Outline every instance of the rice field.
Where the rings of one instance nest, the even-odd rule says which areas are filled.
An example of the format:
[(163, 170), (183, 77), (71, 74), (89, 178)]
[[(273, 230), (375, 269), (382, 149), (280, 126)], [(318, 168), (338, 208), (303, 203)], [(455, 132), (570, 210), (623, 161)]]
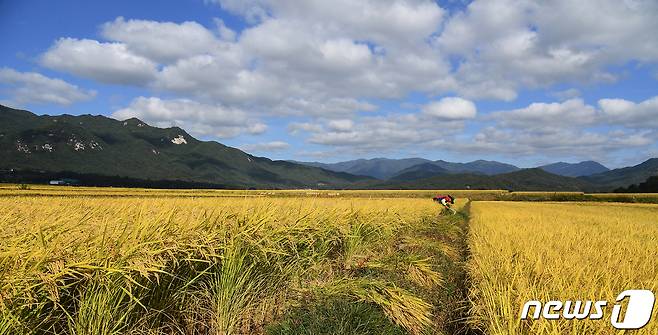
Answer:
[[(589, 195), (576, 192), (519, 192), (470, 190), (454, 191), (264, 190), (166, 190), (80, 187), (0, 185), (0, 334), (216, 334), (287, 334), (617, 334), (610, 324), (610, 311), (617, 295), (624, 290), (644, 288), (658, 293), (658, 204), (600, 202), (596, 200), (632, 202), (629, 197), (652, 203), (656, 195), (630, 194)], [(605, 320), (520, 320), (520, 311), (526, 301), (573, 300), (608, 300)], [(428, 199), (439, 192), (457, 195), (458, 215), (439, 215), (439, 206)], [(658, 330), (657, 307), (650, 325), (632, 334), (655, 334)], [(588, 202), (567, 202), (574, 197)]]
[(427, 199), (437, 194), (450, 194), (460, 199), (507, 201), (558, 201), (603, 202), (658, 203), (658, 193), (594, 193), (572, 192), (534, 192), (499, 190), (346, 190), (320, 190), (316, 189), (300, 190), (233, 190), (177, 189), (149, 189), (131, 188), (67, 186), (33, 185), (0, 184), (0, 197), (31, 196), (106, 197), (146, 197), (157, 198), (188, 197), (207, 198), (230, 197), (291, 198), (345, 198), (349, 199), (358, 198), (379, 199), (402, 198), (418, 198)]
[[(471, 281), (470, 299), (472, 308), (471, 324), (486, 334), (617, 334), (610, 321), (612, 307), (618, 294), (628, 289), (646, 289), (658, 293), (658, 205), (650, 204), (484, 202), (474, 202), (471, 209), (469, 243), (471, 254), (468, 270)], [(603, 320), (520, 320), (521, 308), (529, 300), (550, 301), (603, 300), (608, 302)], [(647, 326), (639, 330), (632, 330), (633, 334), (658, 334), (658, 308), (654, 308), (652, 319)]]
[[(462, 257), (459, 242), (463, 237), (463, 215), (438, 217), (436, 204), (427, 199), (379, 199), (223, 198), (73, 197), (61, 196), (39, 197), (0, 197), (0, 334), (292, 334), (336, 332), (332, 327), (345, 327), (366, 334), (378, 329), (385, 334), (450, 333), (454, 311), (462, 307), (453, 283)], [(327, 318), (343, 321), (327, 323)]]
[(509, 192), (505, 190), (319, 190), (315, 189), (301, 190), (215, 190), (193, 189), (150, 189), (130, 188), (66, 186), (30, 185), (0, 184), (0, 196), (47, 196), (94, 197), (157, 197), (161, 198), (174, 197), (202, 197), (206, 198), (223, 197), (256, 197), (279, 198), (346, 198), (350, 199), (357, 198), (379, 199), (400, 198), (419, 198), (428, 199), (439, 193), (450, 194), (458, 198), (493, 199)]

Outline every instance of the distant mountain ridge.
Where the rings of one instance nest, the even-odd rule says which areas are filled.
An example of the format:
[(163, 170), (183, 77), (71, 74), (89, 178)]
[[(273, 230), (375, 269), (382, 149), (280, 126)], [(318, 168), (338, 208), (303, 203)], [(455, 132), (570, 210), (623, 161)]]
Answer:
[(576, 177), (587, 176), (595, 174), (609, 171), (609, 169), (601, 164), (597, 162), (593, 161), (584, 161), (577, 163), (571, 163), (561, 162), (540, 166), (539, 168), (545, 171), (555, 174), (565, 176)]
[(344, 172), (356, 175), (370, 176), (379, 179), (387, 179), (401, 171), (412, 166), (429, 162), (429, 160), (420, 158), (397, 159), (379, 158), (375, 158), (371, 159), (361, 159), (334, 163), (306, 162), (293, 161), (293, 162), (310, 166), (319, 167), (328, 170), (338, 172)]
[(266, 158), (253, 156), (242, 151), (213, 141), (207, 142), (197, 140), (182, 129), (175, 127), (165, 129), (153, 127), (135, 118), (121, 121), (102, 116), (80, 115), (38, 116), (30, 112), (0, 106), (0, 170), (62, 172), (122, 177), (143, 180), (174, 180), (192, 183), (204, 183), (234, 188), (255, 187), (277, 188), (332, 187), (341, 187), (356, 181), (367, 181), (370, 177), (362, 177), (281, 161), (273, 161)]
[[(340, 166), (341, 171), (352, 173), (357, 170), (361, 174), (375, 177), (370, 173), (373, 165), (389, 165), (385, 167), (377, 166), (380, 171), (384, 170), (388, 171), (388, 178), (379, 178), (380, 182), (373, 181), (360, 185), (365, 188), (407, 188), (413, 185), (422, 188), (432, 185), (439, 187), (464, 187), (469, 186), (473, 188), (519, 186), (523, 189), (535, 189), (542, 185), (548, 190), (610, 191), (614, 189), (644, 182), (649, 177), (658, 175), (658, 158), (653, 158), (635, 166), (610, 170), (598, 162), (586, 161), (575, 163), (560, 162), (541, 166), (537, 168), (521, 169), (513, 165), (492, 161), (478, 160), (466, 163), (457, 163), (440, 160), (432, 161), (420, 158), (415, 158), (400, 160), (379, 158), (372, 160), (363, 159), (330, 164), (313, 163), (330, 170)], [(511, 182), (513, 178), (529, 178), (538, 180)], [(570, 187), (564, 184), (568, 181), (578, 187)], [(548, 174), (555, 176), (569, 178), (549, 178)], [(365, 162), (371, 169), (363, 169)], [(403, 169), (398, 169), (402, 166), (411, 165)], [(404, 164), (392, 165), (398, 161)], [(412, 162), (421, 162), (413, 166)], [(501, 178), (487, 178), (499, 176)]]
[(521, 169), (518, 167), (513, 165), (495, 161), (477, 160), (465, 163), (458, 163), (448, 162), (441, 160), (433, 161), (434, 164), (451, 172), (456, 173), (476, 173), (488, 175), (492, 175), (513, 172)]
[(658, 173), (658, 158), (653, 158), (634, 166), (610, 170), (596, 162), (588, 161), (573, 164), (561, 162), (531, 169), (521, 169), (513, 165), (492, 161), (478, 160), (465, 163), (457, 163), (440, 160), (434, 161), (421, 158), (395, 159), (382, 158), (357, 160), (332, 164), (277, 161), (251, 155), (240, 150), (212, 141), (199, 141), (179, 127), (163, 128), (152, 127), (136, 118), (120, 121), (103, 116), (81, 115), (39, 116), (31, 112), (0, 106), (0, 181), (27, 182), (47, 182), (48, 178), (88, 178), (104, 186), (125, 185), (143, 185), (147, 187), (165, 187), (176, 185), (181, 187), (242, 188), (469, 188), (477, 189), (496, 188), (554, 191), (566, 190), (607, 191), (642, 183)]
[(502, 189), (516, 191), (586, 191), (595, 189), (596, 186), (584, 180), (570, 177), (555, 175), (538, 168), (522, 169), (516, 171), (502, 174), (490, 175), (468, 173), (448, 174), (441, 174), (430, 177), (408, 181), (403, 181), (391, 180), (372, 186), (375, 188), (390, 189)]
[(394, 159), (380, 158), (363, 159), (334, 163), (304, 162), (294, 162), (311, 166), (318, 167), (337, 172), (346, 172), (351, 174), (368, 176), (383, 180), (395, 177), (397, 179), (401, 179), (398, 175), (413, 171), (418, 175), (426, 175), (430, 173), (434, 170), (439, 171), (445, 171), (448, 173), (463, 173), (496, 174), (517, 171), (520, 169), (513, 165), (492, 161), (478, 160), (465, 163), (459, 163), (449, 162), (441, 160), (433, 161), (421, 158)]
[(626, 187), (634, 184), (638, 184), (646, 181), (649, 177), (658, 176), (658, 158), (651, 158), (635, 166), (620, 168), (588, 176), (580, 177), (582, 180), (612, 189), (620, 187)]
[[(377, 158), (373, 159), (362, 159), (335, 163), (301, 162), (296, 163), (319, 167), (329, 170), (374, 177), (378, 179), (404, 180), (405, 178), (411, 180), (443, 173), (469, 173), (491, 175), (507, 173), (522, 170), (517, 166), (496, 161), (478, 160), (465, 163), (450, 162), (442, 160), (433, 161), (421, 158), (395, 159)], [(572, 177), (580, 177), (610, 171), (606, 166), (594, 161), (585, 161), (577, 163), (558, 162), (537, 167), (543, 170), (558, 175)]]
[(450, 174), (450, 171), (437, 165), (433, 162), (427, 162), (410, 167), (403, 170), (393, 176), (388, 180), (395, 181), (408, 181), (426, 178), (441, 174)]

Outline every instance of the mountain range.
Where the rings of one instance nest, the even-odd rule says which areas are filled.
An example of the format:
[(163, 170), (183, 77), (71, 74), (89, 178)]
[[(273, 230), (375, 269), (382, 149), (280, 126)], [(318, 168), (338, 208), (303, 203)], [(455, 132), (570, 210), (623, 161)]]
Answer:
[[(470, 173), (474, 174), (495, 175), (518, 171), (522, 169), (513, 165), (494, 161), (480, 160), (464, 163), (449, 162), (441, 160), (433, 161), (421, 158), (396, 159), (377, 158), (373, 159), (361, 159), (336, 163), (302, 162), (297, 163), (318, 167), (333, 171), (369, 176), (379, 179), (401, 180), (410, 179), (420, 179), (442, 173), (455, 174)], [(577, 163), (570, 163), (560, 162), (536, 167), (547, 172), (558, 175), (572, 177), (580, 177), (609, 171), (609, 169), (601, 164), (593, 161), (585, 161)]]
[(653, 176), (658, 176), (658, 158), (652, 158), (642, 163), (634, 166), (621, 168), (586, 176), (580, 178), (586, 181), (598, 185), (602, 185), (609, 188), (624, 187), (634, 184), (638, 184), (646, 181)]
[(361, 175), (373, 177), (379, 179), (387, 179), (399, 172), (405, 169), (416, 165), (425, 163), (430, 161), (422, 158), (396, 159), (380, 158), (375, 158), (373, 159), (361, 159), (335, 163), (306, 162), (292, 161), (292, 162), (305, 165), (317, 167), (336, 172), (344, 172), (356, 175)]
[(587, 176), (595, 174), (602, 173), (609, 171), (609, 169), (601, 164), (597, 162), (593, 161), (584, 161), (577, 163), (569, 163), (561, 162), (540, 166), (539, 168), (550, 173), (564, 176), (575, 177)]
[(552, 174), (536, 167), (531, 169), (521, 169), (517, 171), (493, 175), (489, 175), (470, 173), (448, 174), (440, 174), (433, 176), (420, 179), (408, 180), (389, 180), (382, 183), (373, 185), (372, 188), (389, 189), (500, 189), (524, 191), (544, 191), (548, 190), (553, 191), (593, 191), (598, 189), (597, 185), (591, 183), (580, 179)]
[(74, 173), (78, 175), (113, 176), (142, 180), (166, 180), (205, 184), (212, 186), (236, 188), (259, 187), (270, 188), (340, 187), (359, 181), (366, 181), (373, 178), (337, 172), (281, 161), (276, 161), (251, 155), (237, 149), (212, 141), (199, 141), (180, 128), (176, 127), (163, 129), (150, 126), (136, 118), (120, 121), (102, 116), (81, 115), (38, 116), (30, 112), (0, 106), (0, 170), (22, 173), (29, 171), (42, 171), (50, 173)]
[(653, 158), (635, 166), (611, 170), (596, 162), (588, 161), (570, 164), (562, 162), (526, 169), (500, 162), (483, 160), (461, 163), (419, 158), (393, 159), (384, 158), (364, 159), (335, 163), (280, 161), (255, 156), (214, 141), (200, 141), (179, 127), (163, 128), (153, 127), (135, 118), (121, 121), (103, 116), (83, 115), (40, 116), (28, 111), (0, 106), (0, 182), (43, 182), (50, 178), (76, 177), (82, 184), (95, 184), (124, 186), (139, 185), (166, 187), (173, 185), (184, 187), (241, 188), (420, 188), (456, 188), (530, 190), (607, 191), (643, 182), (651, 176), (658, 175), (658, 158)]
[(372, 177), (379, 179), (387, 179), (394, 178), (399, 179), (398, 175), (410, 172), (416, 172), (420, 174), (430, 174), (434, 171), (444, 171), (447, 173), (476, 173), (489, 175), (517, 171), (520, 169), (513, 165), (492, 161), (478, 160), (466, 163), (459, 163), (449, 162), (441, 160), (433, 161), (421, 158), (396, 159), (380, 158), (373, 159), (361, 159), (335, 163), (305, 162), (296, 162), (296, 163), (323, 168), (328, 170)]

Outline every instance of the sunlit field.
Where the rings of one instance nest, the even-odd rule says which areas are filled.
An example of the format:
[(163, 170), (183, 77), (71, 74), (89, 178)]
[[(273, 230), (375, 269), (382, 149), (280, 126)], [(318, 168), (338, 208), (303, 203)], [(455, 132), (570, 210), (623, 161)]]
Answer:
[(179, 189), (144, 189), (136, 188), (63, 186), (0, 184), (0, 196), (58, 196), (81, 197), (149, 197), (156, 198), (189, 197), (207, 198), (228, 197), (292, 198), (364, 198), (373, 199), (404, 198), (419, 198), (428, 199), (437, 194), (449, 194), (461, 199), (484, 200), (521, 201), (573, 201), (658, 203), (658, 193), (597, 193), (569, 192), (511, 192), (507, 190), (366, 190), (247, 190)]
[[(468, 268), (471, 284), (470, 298), (472, 302), (471, 324), (489, 334), (617, 334), (610, 324), (611, 309), (618, 294), (629, 289), (647, 289), (658, 293), (658, 205), (648, 204), (587, 203), (473, 202), (471, 210), (469, 245), (472, 253)], [(521, 307), (529, 300), (549, 301), (554, 300), (605, 300), (609, 302), (602, 320), (520, 320)], [(658, 334), (658, 308), (654, 308), (652, 321), (641, 330), (633, 330), (632, 334)]]
[(214, 190), (192, 189), (151, 189), (129, 188), (99, 187), (77, 187), (41, 185), (28, 185), (0, 184), (0, 196), (105, 196), (128, 197), (134, 196), (139, 197), (257, 197), (280, 198), (285, 197), (326, 198), (421, 198), (428, 199), (438, 194), (450, 194), (458, 198), (495, 199), (509, 191), (503, 190), (317, 190), (313, 189), (305, 190)]
[[(464, 215), (438, 217), (438, 206), (428, 199), (366, 199), (260, 198), (256, 197), (218, 198), (177, 197), (152, 199), (147, 197), (70, 197), (64, 196), (44, 196), (0, 197), (0, 282), (1, 334), (288, 334), (337, 333), (344, 328), (355, 334), (368, 333), (376, 329), (384, 334), (452, 333), (456, 311), (464, 310), (455, 278), (459, 273)], [(51, 189), (62, 194), (68, 189)]]
[[(0, 334), (373, 334), (469, 334), (479, 330), (485, 334), (613, 334), (609, 319), (598, 321), (519, 321), (520, 309), (527, 300), (608, 300), (612, 306), (618, 293), (635, 287), (658, 291), (658, 205), (593, 201), (635, 201), (655, 201), (655, 194), (611, 194), (591, 195), (575, 192), (510, 192), (503, 190), (385, 191), (341, 190), (170, 190), (22, 185), (0, 185)], [(436, 194), (456, 195), (458, 215), (441, 215), (440, 206), (429, 199)], [(655, 334), (657, 316), (653, 322), (636, 334)], [(567, 202), (574, 197), (588, 202)], [(520, 198), (527, 202), (503, 201)]]

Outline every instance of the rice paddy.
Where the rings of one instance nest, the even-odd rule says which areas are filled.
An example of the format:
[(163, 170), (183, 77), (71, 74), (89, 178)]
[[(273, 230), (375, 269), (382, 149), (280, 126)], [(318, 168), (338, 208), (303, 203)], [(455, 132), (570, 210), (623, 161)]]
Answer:
[[(166, 190), (0, 185), (0, 334), (457, 334), (610, 334), (615, 333), (608, 320), (520, 320), (520, 311), (527, 300), (607, 300), (611, 309), (617, 294), (628, 289), (658, 289), (658, 205), (598, 202), (591, 197), (584, 202), (567, 202), (571, 197), (590, 197), (582, 193), (482, 191), (478, 190), (450, 191), (264, 190)], [(439, 215), (439, 206), (428, 199), (439, 192), (456, 195), (458, 215)], [(658, 328), (656, 307), (652, 321), (636, 334), (654, 334)], [(656, 197), (649, 195), (600, 195), (603, 199), (627, 197), (652, 202)], [(499, 201), (523, 198), (529, 202)]]
[(43, 185), (30, 185), (0, 184), (0, 197), (32, 196), (105, 197), (143, 197), (160, 198), (183, 197), (211, 198), (226, 197), (295, 198), (343, 198), (352, 199), (357, 198), (380, 199), (403, 198), (418, 198), (427, 199), (439, 193), (452, 195), (460, 199), (507, 201), (552, 201), (623, 202), (658, 203), (658, 193), (594, 193), (572, 192), (511, 192), (507, 190), (367, 190), (225, 190), (199, 189), (150, 189), (103, 187), (70, 187)]
[[(490, 202), (476, 202), (472, 204), (469, 243), (472, 256), (467, 270), (471, 279), (472, 325), (488, 334), (617, 334), (610, 321), (611, 310), (618, 294), (628, 289), (645, 289), (658, 293), (658, 205), (649, 204)], [(521, 307), (529, 300), (549, 301), (553, 300), (568, 301), (608, 301), (603, 320), (520, 320)], [(654, 307), (652, 321), (641, 330), (634, 330), (632, 334), (656, 334), (658, 330), (658, 309)]]
[(289, 314), (301, 309), (314, 310), (325, 308), (329, 304), (352, 304), (365, 310), (368, 318), (385, 323), (391, 333), (440, 333), (452, 326), (439, 321), (448, 319), (460, 300), (442, 290), (451, 289), (450, 277), (461, 256), (457, 242), (462, 234), (460, 215), (438, 218), (436, 205), (425, 199), (343, 199), (183, 198), (93, 197), (85, 198), (20, 196), (0, 198), (0, 275), (2, 279), (0, 334), (240, 334), (285, 333), (290, 327), (276, 328)]

